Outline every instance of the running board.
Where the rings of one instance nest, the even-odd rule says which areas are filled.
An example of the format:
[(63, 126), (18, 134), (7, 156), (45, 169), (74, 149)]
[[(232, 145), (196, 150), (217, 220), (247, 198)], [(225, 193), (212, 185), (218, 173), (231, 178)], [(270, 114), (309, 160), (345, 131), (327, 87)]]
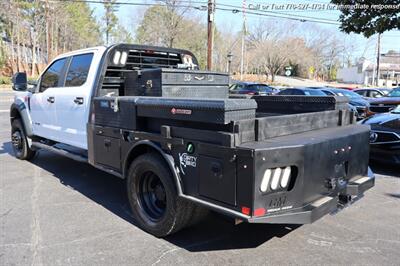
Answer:
[(63, 149), (48, 145), (38, 142), (32, 142), (32, 146), (37, 148), (44, 149), (49, 151), (60, 155), (77, 161), (86, 163), (88, 162), (88, 158), (81, 155), (75, 154)]

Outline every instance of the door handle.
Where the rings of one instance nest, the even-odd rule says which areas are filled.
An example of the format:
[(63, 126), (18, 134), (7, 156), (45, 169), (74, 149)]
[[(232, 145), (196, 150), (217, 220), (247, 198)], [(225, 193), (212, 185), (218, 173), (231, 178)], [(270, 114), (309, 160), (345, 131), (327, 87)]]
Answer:
[(74, 99), (74, 103), (75, 103), (79, 105), (83, 104), (84, 102), (84, 101), (83, 97), (77, 97)]
[(55, 98), (53, 97), (48, 97), (47, 100), (49, 103), (54, 103), (55, 102)]

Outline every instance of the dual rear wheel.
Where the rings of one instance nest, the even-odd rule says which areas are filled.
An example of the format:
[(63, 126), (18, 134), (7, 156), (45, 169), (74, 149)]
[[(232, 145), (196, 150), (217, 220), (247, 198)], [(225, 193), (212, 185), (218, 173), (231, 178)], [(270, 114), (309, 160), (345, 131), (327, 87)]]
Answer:
[(206, 215), (206, 211), (202, 208), (178, 196), (170, 169), (164, 160), (158, 154), (152, 153), (147, 153), (136, 158), (130, 167), (127, 179), (127, 188), (129, 200), (133, 214), (140, 227), (146, 231), (158, 237), (163, 237), (174, 233), (187, 226), (195, 223)]

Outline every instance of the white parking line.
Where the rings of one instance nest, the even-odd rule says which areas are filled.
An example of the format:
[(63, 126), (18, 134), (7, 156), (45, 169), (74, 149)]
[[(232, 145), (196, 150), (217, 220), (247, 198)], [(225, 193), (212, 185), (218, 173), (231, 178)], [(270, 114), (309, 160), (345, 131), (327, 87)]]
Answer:
[(0, 113), (4, 113), (9, 112), (9, 110), (0, 110)]

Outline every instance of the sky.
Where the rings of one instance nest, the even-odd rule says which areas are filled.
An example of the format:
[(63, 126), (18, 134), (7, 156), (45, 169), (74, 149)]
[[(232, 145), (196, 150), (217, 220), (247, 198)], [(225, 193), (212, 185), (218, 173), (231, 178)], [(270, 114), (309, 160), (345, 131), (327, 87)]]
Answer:
[[(296, 18), (310, 17), (336, 24), (341, 11), (328, 9), (329, 0), (305, 0), (301, 1), (289, 0), (245, 0), (245, 5), (249, 12), (251, 7), (254, 12), (276, 15), (285, 15)], [(243, 14), (239, 12), (235, 14), (230, 11), (216, 10), (215, 17), (215, 22), (218, 29), (233, 32), (241, 31), (243, 19)], [(372, 36), (368, 39), (358, 34), (351, 34), (350, 37), (357, 45), (352, 55), (357, 58), (362, 56), (373, 61), (376, 56), (376, 51), (377, 35)], [(136, 6), (122, 5), (118, 9), (118, 16), (120, 21), (127, 29), (133, 33), (137, 24), (140, 20), (140, 16), (145, 8)], [(381, 53), (385, 53), (389, 50), (395, 50), (400, 52), (400, 30), (392, 30), (381, 34)], [(340, 37), (344, 39), (350, 36), (339, 31), (339, 25), (325, 24), (307, 21), (306, 22), (296, 21), (294, 23), (318, 25), (318, 27), (325, 28), (338, 33)], [(230, 9), (235, 8), (222, 5), (229, 5), (243, 7), (243, 0), (215, 0), (218, 7)], [(249, 28), (260, 20), (269, 19), (268, 17), (246, 14), (247, 25)], [(90, 4), (95, 11), (94, 13), (99, 20), (104, 12), (102, 4)], [(198, 18), (207, 21), (207, 11), (195, 10), (191, 12)], [(157, 1), (147, 0), (117, 0), (117, 2), (144, 3), (157, 3)], [(206, 5), (207, 0), (191, 0), (192, 5), (198, 7)], [(188, 4), (189, 0), (182, 0), (182, 4)], [(288, 19), (280, 18), (283, 22)], [(263, 13), (263, 10), (272, 13)]]

